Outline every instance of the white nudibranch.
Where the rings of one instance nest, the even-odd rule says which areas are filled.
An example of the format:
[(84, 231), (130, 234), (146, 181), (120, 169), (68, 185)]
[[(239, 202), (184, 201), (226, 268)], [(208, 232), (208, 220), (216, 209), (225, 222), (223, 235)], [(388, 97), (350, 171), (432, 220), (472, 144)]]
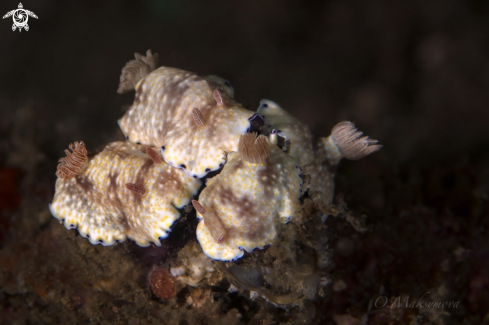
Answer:
[(67, 229), (77, 228), (81, 235), (88, 238), (92, 244), (112, 245), (117, 241), (123, 242), (127, 237), (134, 240), (139, 246), (148, 246), (150, 242), (160, 245), (160, 239), (167, 237), (173, 223), (180, 217), (178, 209), (188, 205), (201, 186), (201, 181), (190, 177), (182, 171), (163, 162), (154, 149), (126, 142), (114, 142), (105, 147), (99, 154), (87, 159), (85, 150), (86, 163), (71, 174), (62, 173), (64, 164), (70, 157), (62, 161), (58, 167), (58, 177), (55, 196), (50, 206), (51, 214), (62, 221)]
[(126, 114), (119, 120), (119, 124), (128, 141), (163, 148), (162, 153), (163, 159), (170, 165), (184, 169), (187, 174), (195, 178), (202, 178), (209, 172), (219, 169), (224, 165), (227, 152), (236, 151), (240, 135), (250, 131), (252, 121), (263, 120), (255, 113), (245, 109), (232, 98), (234, 91), (220, 78), (213, 76), (208, 78), (186, 71), (174, 68), (160, 67), (142, 78), (135, 86), (136, 91), (134, 103)]
[[(261, 248), (272, 243), (277, 235), (276, 226), (277, 222), (286, 222), (299, 211), (302, 180), (295, 159), (288, 155), (262, 135), (257, 137), (255, 133), (249, 133), (241, 136), (238, 152), (229, 153), (227, 162), (220, 174), (208, 180), (207, 185), (199, 196), (197, 214), (201, 220), (197, 228), (197, 238), (205, 254), (212, 259), (226, 261), (238, 259), (244, 254), (243, 250), (250, 252), (256, 248)], [(213, 219), (219, 220), (218, 225), (207, 216), (211, 214)], [(220, 239), (219, 233), (225, 234), (225, 238)]]

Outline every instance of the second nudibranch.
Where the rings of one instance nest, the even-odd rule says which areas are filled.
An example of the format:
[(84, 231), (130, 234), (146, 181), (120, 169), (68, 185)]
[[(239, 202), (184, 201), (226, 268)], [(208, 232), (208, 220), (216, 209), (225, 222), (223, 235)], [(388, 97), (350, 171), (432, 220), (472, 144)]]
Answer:
[(128, 141), (161, 148), (161, 153), (164, 160), (172, 166), (183, 169), (190, 176), (196, 178), (202, 178), (209, 172), (219, 169), (226, 163), (226, 153), (237, 150), (239, 137), (250, 130), (253, 124), (264, 123), (260, 115), (245, 109), (232, 98), (234, 91), (223, 79), (214, 76), (203, 77), (191, 72), (169, 67), (161, 67), (143, 76), (135, 85), (136, 93), (134, 103), (126, 114), (119, 120), (119, 124)]
[(181, 215), (177, 209), (188, 205), (201, 186), (201, 181), (190, 177), (181, 170), (170, 166), (164, 162), (158, 152), (152, 148), (125, 142), (115, 142), (106, 146), (103, 151), (89, 158), (83, 142), (77, 142), (69, 147), (73, 152), (66, 150), (67, 157), (60, 159), (57, 172), (56, 192), (50, 207), (51, 213), (69, 229), (76, 229), (93, 244), (101, 243), (105, 246), (124, 241), (127, 237), (134, 240), (139, 246), (147, 246), (152, 242), (159, 246), (161, 238), (166, 238), (172, 225)]
[(208, 180), (207, 185), (201, 193), (198, 200), (193, 202), (200, 220), (197, 230), (197, 238), (205, 254), (209, 257), (216, 260), (229, 261), (237, 259), (243, 256), (245, 250), (250, 252), (256, 248), (261, 248), (272, 243), (277, 235), (276, 225), (279, 221), (284, 223), (299, 212), (302, 179), (295, 159), (288, 155), (276, 145), (276, 135), (274, 131), (269, 138), (262, 135), (257, 137), (255, 133), (249, 133), (240, 137), (238, 152), (229, 153), (227, 162), (220, 174)]
[(263, 99), (261, 102), (257, 112), (264, 116), (266, 124), (275, 129), (279, 130), (278, 134), (286, 139), (286, 149), (290, 155), (298, 160), (299, 166), (305, 170), (307, 174), (313, 174), (316, 176), (309, 180), (303, 191), (309, 190), (309, 195), (312, 192), (320, 193), (321, 199), (326, 203), (332, 203), (334, 191), (334, 179), (337, 167), (341, 159), (345, 158), (349, 160), (357, 160), (362, 158), (381, 149), (382, 145), (377, 144), (377, 140), (371, 139), (367, 136), (363, 136), (363, 132), (357, 130), (352, 122), (345, 121), (337, 123), (333, 128), (330, 136), (321, 138), (314, 142), (309, 127), (301, 122), (277, 104), (271, 100)]

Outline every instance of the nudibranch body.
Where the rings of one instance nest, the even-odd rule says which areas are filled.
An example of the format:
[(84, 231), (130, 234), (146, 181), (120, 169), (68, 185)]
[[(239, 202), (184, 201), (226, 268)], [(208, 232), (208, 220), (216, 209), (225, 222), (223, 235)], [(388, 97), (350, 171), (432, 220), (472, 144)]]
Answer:
[(197, 229), (197, 238), (205, 254), (209, 257), (216, 260), (230, 261), (239, 258), (244, 254), (243, 249), (249, 252), (256, 248), (261, 248), (272, 243), (276, 236), (276, 222), (286, 222), (297, 213), (300, 204), (301, 186), (302, 182), (296, 160), (281, 150), (274, 142), (275, 133), (271, 135), (271, 141), (262, 135), (257, 138), (255, 132), (241, 136), (238, 152), (230, 153), (226, 164), (220, 174), (208, 180), (207, 185), (201, 193), (197, 204), (194, 202), (200, 222)]
[(309, 174), (316, 175), (305, 184), (304, 191), (320, 193), (321, 199), (326, 203), (331, 203), (333, 199), (334, 189), (334, 179), (337, 167), (342, 158), (346, 158), (350, 160), (357, 160), (379, 150), (382, 146), (377, 144), (377, 140), (371, 139), (355, 128), (353, 123), (346, 121), (341, 122), (335, 125), (330, 136), (318, 139), (313, 146), (312, 134), (308, 126), (302, 123), (276, 103), (265, 99), (261, 101), (257, 112), (264, 117), (265, 123), (269, 124), (272, 128), (279, 130), (278, 134), (291, 142), (286, 145), (287, 150), (290, 155), (298, 160), (299, 165)]
[(277, 130), (279, 135), (291, 142), (286, 146), (290, 146), (289, 154), (298, 160), (299, 166), (303, 166), (311, 162), (315, 159), (312, 143), (312, 135), (308, 126), (297, 119), (278, 105), (278, 104), (270, 100), (262, 99), (257, 112), (265, 118), (265, 123), (271, 125), (272, 128)]
[(55, 197), (50, 206), (51, 214), (62, 221), (67, 229), (77, 228), (82, 236), (88, 237), (92, 244), (112, 245), (116, 241), (124, 241), (128, 236), (141, 246), (148, 246), (150, 242), (160, 245), (160, 239), (167, 237), (170, 228), (180, 215), (177, 209), (187, 205), (200, 188), (202, 181), (191, 178), (181, 170), (170, 166), (164, 162), (156, 151), (151, 148), (126, 142), (114, 142), (105, 147), (103, 151), (92, 157), (87, 158), (85, 147), (75, 143), (74, 153), (67, 153), (68, 158), (62, 158), (58, 167)]
[(136, 91), (135, 100), (129, 111), (119, 120), (119, 124), (128, 141), (161, 148), (163, 159), (172, 166), (184, 169), (188, 175), (197, 178), (204, 177), (208, 172), (219, 169), (226, 161), (226, 153), (236, 151), (240, 135), (249, 131), (253, 121), (262, 119), (258, 114), (245, 109), (232, 98), (234, 91), (220, 78), (213, 76), (206, 78), (190, 72), (174, 68), (162, 67), (143, 77), (135, 86)]

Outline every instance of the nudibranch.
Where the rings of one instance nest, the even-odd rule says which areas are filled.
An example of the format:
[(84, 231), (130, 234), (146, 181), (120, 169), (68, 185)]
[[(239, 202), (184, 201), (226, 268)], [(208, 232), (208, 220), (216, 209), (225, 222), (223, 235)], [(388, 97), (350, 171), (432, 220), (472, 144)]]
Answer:
[(291, 142), (286, 144), (286, 150), (293, 157), (297, 159), (300, 167), (303, 168), (306, 174), (315, 174), (313, 178), (307, 181), (303, 190), (308, 190), (321, 193), (322, 200), (327, 203), (331, 203), (333, 198), (334, 190), (334, 179), (337, 166), (342, 158), (346, 158), (350, 160), (357, 160), (362, 158), (383, 148), (376, 143), (379, 141), (371, 139), (367, 136), (362, 137), (363, 133), (355, 128), (353, 123), (346, 121), (340, 122), (333, 128), (330, 136), (321, 138), (314, 142), (310, 128), (301, 122), (273, 101), (265, 99), (261, 101), (257, 112), (264, 117), (265, 123), (274, 129), (279, 130), (278, 134)]
[(299, 166), (303, 166), (311, 162), (315, 159), (312, 143), (312, 135), (308, 126), (300, 121), (285, 110), (276, 103), (270, 100), (264, 99), (260, 101), (260, 103), (257, 112), (265, 118), (265, 124), (271, 125), (272, 128), (277, 130), (279, 135), (291, 142), (286, 145), (291, 147), (288, 150), (290, 155), (298, 160)]
[(184, 170), (189, 175), (195, 178), (202, 178), (209, 172), (220, 168), (226, 163), (226, 153), (237, 150), (240, 135), (250, 131), (253, 124), (263, 124), (263, 120), (259, 114), (245, 109), (233, 99), (234, 90), (226, 84), (225, 80), (214, 76), (208, 77), (202, 77), (197, 74), (174, 68), (161, 67), (141, 78), (135, 86), (136, 91), (134, 103), (126, 114), (119, 120), (119, 124), (128, 141), (161, 148), (162, 157), (170, 165)]
[(148, 246), (150, 242), (160, 245), (160, 239), (167, 237), (173, 223), (179, 218), (180, 214), (177, 209), (188, 205), (201, 186), (201, 181), (190, 177), (181, 170), (167, 165), (156, 149), (127, 142), (115, 142), (108, 145), (99, 153), (92, 157), (88, 157), (84, 142), (76, 142), (69, 147), (73, 152), (66, 150), (67, 157), (60, 159), (56, 175), (58, 176), (55, 195), (50, 207), (52, 215), (62, 221), (67, 229), (77, 228), (81, 235), (88, 238), (92, 244), (112, 245), (117, 241), (123, 242), (127, 237), (134, 240), (139, 246)]
[(256, 248), (261, 248), (272, 243), (277, 234), (276, 229), (277, 222), (287, 222), (289, 218), (297, 214), (300, 204), (299, 200), (302, 182), (296, 159), (288, 155), (276, 145), (276, 133), (274, 130), (269, 138), (262, 135), (257, 137), (255, 133), (248, 133), (241, 136), (237, 152), (233, 152), (228, 155), (228, 160), (220, 174), (207, 180), (207, 185), (201, 193), (198, 200), (192, 202), (197, 211), (197, 215), (200, 220), (197, 230), (197, 238), (205, 254), (215, 260), (229, 261), (237, 259), (243, 256), (243, 250), (250, 252)]

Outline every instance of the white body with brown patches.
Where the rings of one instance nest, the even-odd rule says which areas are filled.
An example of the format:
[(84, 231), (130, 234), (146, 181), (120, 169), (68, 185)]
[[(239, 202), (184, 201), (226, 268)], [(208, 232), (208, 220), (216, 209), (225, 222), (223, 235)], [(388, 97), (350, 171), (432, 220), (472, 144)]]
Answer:
[[(250, 119), (255, 113), (245, 109), (228, 95), (229, 90), (220, 83), (180, 69), (162, 67), (145, 76), (136, 86), (136, 94), (134, 103), (129, 111), (119, 121), (120, 127), (130, 142), (161, 147), (163, 159), (172, 166), (184, 168), (188, 175), (199, 178), (203, 177), (210, 171), (219, 169), (225, 162), (226, 152), (236, 151), (240, 135), (246, 133), (250, 126)], [(217, 88), (220, 92), (219, 104), (214, 97), (214, 92)], [(194, 108), (198, 109), (200, 114), (196, 125)]]
[(197, 238), (205, 254), (209, 257), (216, 260), (230, 261), (240, 258), (243, 254), (243, 249), (249, 252), (256, 248), (261, 248), (272, 243), (276, 236), (276, 222), (286, 222), (297, 213), (300, 205), (299, 201), (302, 180), (296, 167), (297, 161), (285, 153), (275, 145), (269, 144), (270, 148), (268, 156), (263, 162), (255, 164), (243, 160), (240, 154), (235, 152), (229, 154), (227, 163), (220, 174), (208, 180), (207, 186), (199, 196), (199, 203), (206, 211), (218, 217), (225, 227), (227, 237), (221, 244), (216, 240), (207, 226), (205, 217), (197, 213), (200, 220), (197, 230)]
[(56, 193), (50, 208), (53, 216), (63, 221), (66, 228), (77, 228), (81, 235), (89, 238), (92, 244), (113, 245), (116, 240), (123, 241), (128, 237), (134, 240), (141, 246), (148, 246), (150, 242), (160, 245), (159, 239), (167, 237), (170, 227), (180, 215), (177, 209), (188, 204), (201, 186), (201, 181), (191, 178), (182, 171), (165, 163), (155, 163), (146, 152), (146, 147), (125, 142), (116, 142), (110, 144), (100, 153), (88, 160), (83, 169), (78, 175), (67, 179), (58, 178), (56, 185)]
[(278, 134), (284, 137), (291, 142), (289, 154), (298, 160), (299, 166), (303, 166), (311, 162), (315, 159), (312, 143), (312, 135), (308, 126), (301, 122), (282, 108), (276, 103), (270, 100), (264, 99), (260, 101), (260, 105), (257, 112), (265, 117), (265, 123), (272, 126), (275, 129), (279, 131)]

